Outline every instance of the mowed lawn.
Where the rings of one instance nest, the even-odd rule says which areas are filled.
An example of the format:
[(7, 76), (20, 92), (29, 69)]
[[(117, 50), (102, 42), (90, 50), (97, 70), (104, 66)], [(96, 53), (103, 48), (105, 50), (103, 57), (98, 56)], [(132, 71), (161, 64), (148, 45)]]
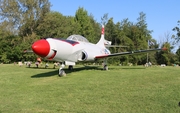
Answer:
[(75, 66), (72, 72), (66, 70), (68, 76), (64, 77), (58, 77), (58, 69), (53, 69), (51, 65), (47, 69), (41, 68), (28, 68), (24, 66), (20, 67), (16, 65), (10, 64), (0, 64), (0, 113), (69, 113), (180, 113), (180, 108), (178, 104), (180, 101), (180, 67), (153, 67), (145, 68), (142, 66), (109, 66), (109, 71), (105, 71), (101, 70), (101, 67), (91, 67)]

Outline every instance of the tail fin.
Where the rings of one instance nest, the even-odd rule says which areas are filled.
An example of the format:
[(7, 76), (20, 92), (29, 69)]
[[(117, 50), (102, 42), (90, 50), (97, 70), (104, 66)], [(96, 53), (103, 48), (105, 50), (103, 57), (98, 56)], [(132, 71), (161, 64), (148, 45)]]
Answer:
[(99, 41), (96, 45), (100, 47), (105, 48), (104, 41), (105, 41), (104, 36), (104, 25), (102, 25), (101, 36), (101, 37)]

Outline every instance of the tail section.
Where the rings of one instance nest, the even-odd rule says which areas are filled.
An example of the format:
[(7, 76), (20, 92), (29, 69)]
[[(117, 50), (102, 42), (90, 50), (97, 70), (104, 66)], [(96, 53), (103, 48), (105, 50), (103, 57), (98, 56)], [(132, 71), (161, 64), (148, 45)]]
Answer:
[(105, 48), (104, 41), (105, 43), (104, 32), (104, 25), (102, 25), (101, 36), (100, 40), (99, 41), (96, 45), (98, 45), (100, 47)]

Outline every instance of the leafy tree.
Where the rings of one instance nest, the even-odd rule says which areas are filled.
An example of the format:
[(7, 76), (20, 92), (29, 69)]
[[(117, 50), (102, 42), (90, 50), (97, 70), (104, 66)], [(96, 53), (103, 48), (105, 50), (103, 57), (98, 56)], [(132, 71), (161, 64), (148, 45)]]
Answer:
[(1, 0), (0, 9), (0, 15), (1, 19), (6, 21), (10, 24), (11, 24), (14, 29), (16, 29), (20, 28), (20, 34), (24, 36), (25, 35), (32, 34), (37, 26), (37, 20), (38, 20), (42, 19), (43, 15), (50, 11), (50, 4), (48, 0)]
[(179, 47), (176, 52), (178, 63), (180, 66), (180, 47)]
[(2, 44), (0, 44), (1, 49), (0, 50), (1, 51), (0, 56), (0, 60), (7, 63), (10, 62), (23, 60), (24, 56), (23, 55), (23, 50), (31, 47), (32, 42), (38, 38), (38, 37), (35, 32), (38, 25), (41, 21), (43, 17), (46, 13), (50, 11), (50, 4), (48, 0), (1, 0), (0, 7), (0, 16), (2, 29), (0, 30), (1, 40)]
[(41, 21), (43, 22), (39, 24), (37, 28), (37, 31), (36, 31), (39, 36), (44, 37), (55, 37), (66, 38), (70, 35), (74, 34), (78, 34), (78, 30), (76, 29), (77, 23), (75, 23), (74, 18), (75, 17), (69, 16), (63, 16), (61, 13), (57, 12), (50, 12), (45, 15), (45, 16)]
[(177, 26), (172, 29), (175, 33), (176, 31), (175, 41), (178, 42), (180, 41), (180, 30), (179, 26), (180, 20), (176, 23), (178, 23)]
[[(134, 43), (132, 47), (136, 50), (142, 49), (146, 49), (148, 46), (148, 42), (147, 44), (148, 40), (152, 39), (151, 38), (151, 32), (153, 31), (148, 30), (146, 20), (146, 14), (142, 12), (140, 12), (139, 15), (138, 19), (137, 17), (138, 22), (130, 27), (131, 33), (131, 35), (129, 36)], [(141, 59), (145, 58), (145, 56), (147, 55), (144, 54), (140, 55), (132, 56), (133, 62), (137, 64), (138, 62), (141, 63), (142, 63), (143, 60)]]
[(162, 57), (162, 59), (158, 58), (158, 63), (164, 63), (168, 65), (170, 65), (176, 62), (177, 62), (177, 56), (175, 56), (175, 54), (171, 51), (175, 48), (174, 47), (172, 40), (172, 35), (168, 32), (164, 34), (163, 41), (161, 43), (161, 47), (165, 47), (168, 49), (165, 51), (160, 52), (158, 56), (161, 57)]
[(132, 22), (129, 21), (127, 17), (126, 19), (124, 19), (120, 22), (121, 26), (120, 24), (120, 30), (119, 35), (120, 43), (123, 45), (128, 46), (127, 50), (132, 50), (133, 49), (132, 45), (133, 47), (133, 42), (130, 37), (131, 37), (131, 31), (130, 27), (132, 26)]
[(41, 21), (42, 22), (38, 25), (37, 29), (37, 33), (39, 36), (46, 37), (61, 37), (65, 36), (63, 34), (67, 32), (64, 32), (64, 29), (66, 29), (64, 25), (66, 22), (67, 21), (65, 15), (64, 17), (61, 13), (57, 12), (50, 12), (48, 13), (47, 13)]
[(166, 42), (162, 45), (162, 49), (164, 47), (168, 49), (165, 51), (163, 51), (157, 52), (157, 56), (156, 54), (157, 58), (156, 56), (158, 64), (162, 64), (171, 65), (172, 61), (171, 63), (172, 59), (171, 58), (172, 54), (171, 51), (171, 47), (170, 43)]
[[(151, 62), (153, 64), (157, 64), (156, 56), (156, 52), (151, 52), (146, 54), (148, 55), (146, 56), (144, 56), (144, 60), (142, 61), (143, 63), (144, 64), (148, 62)], [(150, 39), (148, 42), (148, 48), (151, 49), (159, 48), (159, 45), (155, 39)]]
[(102, 16), (104, 17), (101, 17), (101, 23), (102, 25), (106, 25), (109, 19), (108, 17), (108, 13), (106, 13)]
[(95, 34), (93, 29), (93, 25), (91, 24), (91, 20), (90, 16), (89, 16), (87, 11), (83, 8), (79, 7), (80, 8), (76, 11), (75, 16), (75, 21), (77, 24), (76, 30), (77, 28), (78, 30), (78, 34), (80, 34), (85, 37), (91, 42), (94, 42), (95, 41), (94, 37), (95, 39)]
[(139, 15), (138, 19), (137, 17), (138, 23), (137, 21), (136, 25), (138, 29), (137, 32), (138, 30), (137, 34), (137, 38), (138, 42), (136, 43), (140, 42), (138, 43), (142, 46), (139, 48), (146, 48), (147, 46), (148, 39), (149, 41), (152, 37), (151, 36), (152, 31), (147, 28), (148, 27), (146, 21), (146, 14), (142, 12), (140, 12)]
[(22, 59), (22, 57), (23, 49), (22, 51), (19, 45), (20, 40), (21, 41), (19, 37), (17, 36), (15, 36), (11, 35), (13, 36), (8, 36), (5, 38), (0, 39), (1, 42), (0, 47), (1, 48), (0, 51), (1, 52), (0, 57), (0, 61), (5, 63), (9, 63), (14, 61), (18, 61)]
[(9, 26), (8, 27), (8, 22), (6, 21), (0, 23), (0, 29), (1, 27), (0, 32), (0, 38), (4, 38), (10, 35), (13, 35), (13, 31), (12, 33), (10, 29), (12, 28)]
[(112, 45), (116, 44), (115, 43), (115, 39), (116, 37), (114, 33), (115, 33), (115, 25), (113, 21), (113, 18), (110, 18), (105, 26), (105, 38), (110, 41), (112, 41)]
[(94, 18), (95, 17), (91, 14), (89, 15), (91, 26), (92, 24), (94, 36), (92, 43), (97, 43), (99, 41), (101, 34), (101, 29), (102, 25), (101, 25), (97, 22), (96, 21)]

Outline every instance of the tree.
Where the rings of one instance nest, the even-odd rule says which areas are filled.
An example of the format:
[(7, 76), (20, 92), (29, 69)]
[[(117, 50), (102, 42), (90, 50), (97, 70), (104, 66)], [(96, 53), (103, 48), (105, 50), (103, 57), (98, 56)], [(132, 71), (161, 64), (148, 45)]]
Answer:
[(85, 37), (91, 42), (94, 42), (95, 34), (91, 23), (91, 19), (90, 16), (89, 16), (87, 11), (83, 8), (79, 7), (80, 8), (76, 11), (75, 15), (75, 19), (74, 17), (76, 24), (77, 22), (77, 26), (76, 29), (78, 29), (78, 34), (80, 34)]
[(131, 31), (130, 27), (132, 26), (132, 22), (129, 21), (127, 17), (126, 19), (124, 19), (119, 23), (121, 24), (120, 27), (119, 38), (122, 45), (129, 46), (127, 49), (128, 50), (133, 50), (133, 46), (132, 48), (133, 44), (133, 41), (131, 39)]
[(140, 42), (141, 48), (146, 48), (147, 46), (148, 39), (149, 41), (152, 37), (151, 36), (152, 30), (148, 30), (148, 26), (146, 22), (146, 14), (142, 12), (140, 12), (139, 15), (138, 19), (137, 17), (138, 22), (136, 24), (137, 28), (138, 26), (139, 31), (137, 36), (139, 37), (137, 37), (139, 42)]
[(177, 24), (178, 22), (177, 26), (172, 29), (175, 33), (176, 31), (175, 40), (177, 42), (179, 42), (180, 40), (180, 30), (179, 26), (180, 20), (178, 20)]
[[(146, 54), (148, 55), (146, 56), (144, 56), (144, 60), (142, 61), (143, 63), (144, 64), (148, 62), (151, 62), (153, 64), (157, 64), (156, 56), (156, 52), (151, 52)], [(155, 39), (151, 39), (149, 40), (148, 41), (148, 49), (160, 48), (159, 47), (159, 45)]]
[(67, 34), (66, 30), (68, 26), (68, 24), (66, 24), (68, 20), (67, 18), (60, 13), (58, 12), (51, 12), (47, 13), (41, 21), (43, 22), (39, 23), (38, 27), (37, 28), (37, 33), (39, 36), (46, 37), (64, 37), (64, 34)]
[(0, 32), (0, 39), (3, 38), (4, 38), (10, 35), (13, 35), (13, 33), (9, 31), (12, 31), (10, 30), (11, 28), (12, 27), (8, 26), (8, 22), (6, 21), (0, 23), (0, 29), (1, 27)]
[(180, 66), (180, 47), (179, 47), (176, 52), (178, 63)]
[(106, 13), (102, 16), (104, 17), (101, 17), (101, 23), (102, 25), (106, 25), (109, 19), (108, 17), (108, 13)]
[(23, 56), (23, 52), (24, 48), (27, 48), (27, 45), (23, 43), (22, 42), (21, 38), (19, 36), (11, 35), (12, 36), (8, 36), (4, 38), (0, 39), (1, 44), (0, 45), (0, 62), (7, 63), (15, 62), (18, 61), (22, 61), (24, 57)]
[(171, 51), (171, 44), (169, 42), (166, 42), (162, 45), (162, 49), (164, 47), (168, 49), (165, 51), (161, 51), (156, 53), (158, 54), (156, 56), (158, 64), (162, 64), (171, 65), (171, 64), (176, 62), (176, 58), (172, 52)]
[(95, 21), (97, 20), (95, 20), (93, 15), (91, 14), (89, 15), (90, 19), (90, 22), (93, 28), (94, 36), (92, 43), (97, 43), (99, 40), (101, 35), (101, 31), (102, 25), (99, 25), (101, 24)]
[[(129, 36), (134, 43), (132, 47), (136, 50), (143, 49), (147, 49), (148, 45), (148, 39), (149, 41), (152, 37), (151, 36), (151, 32), (153, 31), (148, 30), (146, 20), (146, 14), (142, 12), (141, 13), (140, 11), (139, 16), (137, 19), (138, 22), (136, 24), (132, 24), (131, 28), (130, 26), (131, 34), (130, 36)], [(132, 56), (133, 62), (137, 64), (139, 61), (139, 63), (143, 63), (142, 60), (143, 62), (142, 58), (143, 60), (146, 56), (147, 55), (144, 54), (140, 55)]]
[(113, 21), (113, 18), (110, 18), (105, 26), (105, 38), (110, 41), (112, 41), (112, 45), (116, 44), (115, 43), (116, 34), (115, 33), (115, 25)]
[(0, 9), (0, 16), (1, 20), (5, 21), (9, 22), (8, 23), (13, 29), (15, 31), (20, 29), (20, 33), (22, 36), (26, 36), (33, 33), (38, 24), (38, 22), (37, 21), (42, 19), (45, 14), (50, 11), (50, 4), (48, 0), (1, 0)]

